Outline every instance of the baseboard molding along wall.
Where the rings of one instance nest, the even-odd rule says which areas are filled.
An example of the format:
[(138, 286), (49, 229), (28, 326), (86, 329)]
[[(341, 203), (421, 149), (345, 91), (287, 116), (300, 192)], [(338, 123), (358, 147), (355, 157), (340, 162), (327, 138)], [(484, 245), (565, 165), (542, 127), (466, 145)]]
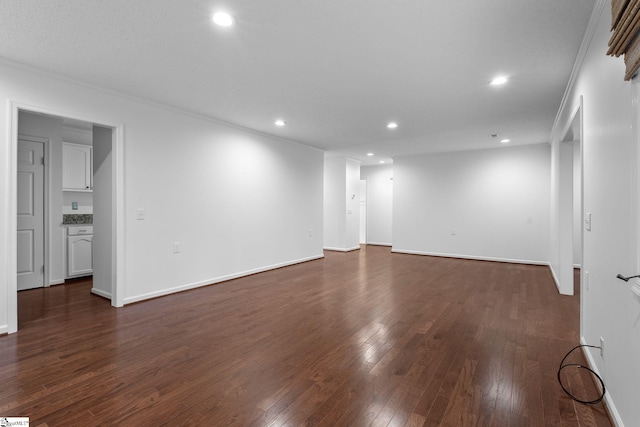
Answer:
[(545, 261), (540, 261), (516, 259), (492, 257), (488, 257), (442, 253), (408, 250), (392, 248), (392, 253), (399, 253), (416, 255), (420, 255), (441, 257), (472, 260), (487, 261), (519, 264), (538, 265), (547, 266), (550, 264)]
[[(608, 412), (612, 419), (616, 427), (624, 427), (624, 424), (609, 393), (607, 392), (604, 397)], [(601, 377), (603, 376), (599, 371), (590, 351), (582, 347), (582, 351), (588, 364), (590, 369), (597, 373)], [(582, 335), (580, 341), (582, 345), (592, 345), (587, 343), (584, 337)], [(605, 389), (606, 387), (606, 381), (605, 383)]]
[(324, 258), (324, 254), (304, 258), (290, 261), (259, 268), (229, 275), (215, 278), (208, 279), (201, 281), (174, 287), (163, 290), (135, 296), (124, 298), (124, 305), (129, 304), (145, 300), (168, 295), (179, 292), (219, 283), (234, 279), (259, 273), (284, 267), (310, 261)]
[(381, 246), (385, 246), (392, 247), (392, 243), (378, 242), (367, 242), (366, 245)]
[(331, 251), (348, 252), (361, 249), (360, 248), (360, 246), (353, 246), (355, 247), (345, 248), (326, 247), (322, 248), (325, 250)]
[(8, 334), (8, 325), (4, 325), (0, 326), (0, 335), (7, 334)]
[(109, 293), (95, 288), (91, 288), (91, 293), (110, 300), (112, 299), (112, 295)]

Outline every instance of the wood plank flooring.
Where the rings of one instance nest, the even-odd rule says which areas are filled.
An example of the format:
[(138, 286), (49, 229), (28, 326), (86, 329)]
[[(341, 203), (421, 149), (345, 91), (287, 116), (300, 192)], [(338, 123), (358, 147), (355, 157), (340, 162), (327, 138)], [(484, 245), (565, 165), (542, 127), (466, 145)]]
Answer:
[[(557, 383), (556, 374), (562, 356), (578, 343), (579, 297), (559, 296), (547, 267), (393, 254), (385, 247), (368, 246), (351, 253), (326, 252), (326, 258), (115, 309), (106, 300), (90, 294), (90, 280), (19, 293), (19, 333), (0, 337), (0, 416), (30, 416), (31, 426), (157, 426), (161, 425), (246, 426), (611, 426), (604, 405), (584, 406), (569, 399)], [(587, 379), (570, 378), (585, 390), (594, 387)]]

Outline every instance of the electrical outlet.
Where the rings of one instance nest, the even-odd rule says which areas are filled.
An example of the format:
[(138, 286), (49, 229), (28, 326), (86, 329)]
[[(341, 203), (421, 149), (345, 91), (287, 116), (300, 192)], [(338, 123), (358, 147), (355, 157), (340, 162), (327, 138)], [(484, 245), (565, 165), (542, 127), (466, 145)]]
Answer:
[(313, 233), (312, 229), (309, 229), (308, 232), (308, 237), (313, 237)]
[(457, 233), (456, 229), (452, 229), (451, 231), (451, 235), (456, 235)]
[(604, 359), (604, 338), (602, 337), (600, 337), (600, 354), (603, 359)]
[(172, 245), (172, 249), (173, 253), (180, 253), (180, 242), (174, 242)]

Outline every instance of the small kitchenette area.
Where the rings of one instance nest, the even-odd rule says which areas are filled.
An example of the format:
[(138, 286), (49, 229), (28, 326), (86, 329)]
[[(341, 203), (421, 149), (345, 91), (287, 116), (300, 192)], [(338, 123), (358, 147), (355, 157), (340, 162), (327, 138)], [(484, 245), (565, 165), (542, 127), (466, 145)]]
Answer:
[(86, 127), (81, 123), (66, 122), (63, 128), (62, 157), (63, 216), (62, 227), (65, 234), (63, 239), (65, 246), (65, 280), (93, 274), (93, 176), (92, 135), (91, 128)]
[[(111, 150), (113, 138), (113, 129), (88, 122), (36, 113), (20, 112), (18, 130), (18, 246), (18, 267), (17, 271), (18, 291), (76, 282), (76, 278), (85, 278), (91, 282), (91, 293), (107, 299), (112, 299), (113, 280), (111, 275), (112, 253), (111, 233), (113, 193), (111, 189), (112, 175)], [(94, 224), (94, 212), (99, 220)]]

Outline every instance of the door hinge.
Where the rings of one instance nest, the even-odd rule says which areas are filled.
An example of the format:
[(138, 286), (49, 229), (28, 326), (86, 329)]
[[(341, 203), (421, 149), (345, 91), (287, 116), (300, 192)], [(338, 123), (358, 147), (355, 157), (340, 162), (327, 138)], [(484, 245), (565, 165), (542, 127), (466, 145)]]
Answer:
[(45, 166), (46, 165), (44, 156), (41, 160), (42, 165)]
[(45, 265), (41, 266), (41, 274), (44, 275), (45, 271), (45, 266), (43, 266)]

